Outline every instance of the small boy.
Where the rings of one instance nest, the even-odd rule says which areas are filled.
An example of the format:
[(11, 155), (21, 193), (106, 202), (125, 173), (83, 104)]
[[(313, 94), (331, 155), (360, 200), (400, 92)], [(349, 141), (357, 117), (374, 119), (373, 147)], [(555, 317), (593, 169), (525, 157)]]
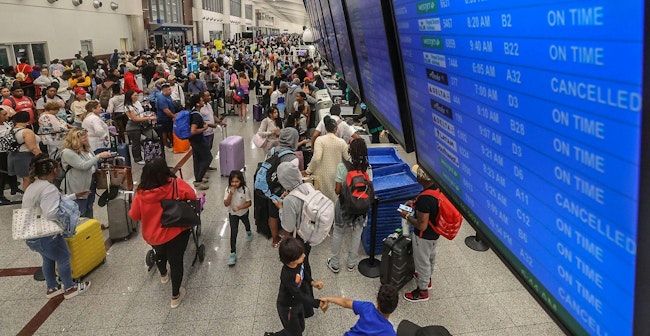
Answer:
[(348, 331), (343, 336), (370, 336), (374, 335), (381, 336), (395, 336), (396, 332), (388, 319), (390, 315), (396, 308), (398, 304), (398, 290), (394, 286), (388, 285), (382, 285), (379, 290), (377, 296), (376, 305), (370, 302), (358, 301), (340, 297), (325, 297), (320, 300), (329, 303), (331, 302), (345, 308), (353, 309), (354, 313), (360, 317), (356, 324)]
[(281, 241), (279, 248), (280, 261), (284, 264), (281, 273), (281, 281), (276, 305), (280, 319), (284, 328), (281, 332), (265, 332), (263, 336), (290, 336), (301, 335), (305, 328), (305, 311), (306, 307), (318, 308), (319, 307), (325, 311), (328, 303), (322, 300), (315, 299), (310, 295), (309, 286), (319, 289), (323, 289), (324, 283), (321, 281), (314, 281), (309, 273), (305, 272), (303, 262), (305, 258), (304, 247), (303, 243), (295, 238), (291, 237)]

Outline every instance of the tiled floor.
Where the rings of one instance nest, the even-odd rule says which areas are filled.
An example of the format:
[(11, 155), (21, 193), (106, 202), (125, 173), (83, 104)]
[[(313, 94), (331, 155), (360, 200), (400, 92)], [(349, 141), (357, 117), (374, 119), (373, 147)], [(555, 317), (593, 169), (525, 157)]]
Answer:
[[(242, 228), (238, 240), (238, 264), (234, 267), (227, 267), (230, 232), (222, 199), (227, 179), (214, 172), (211, 176), (203, 220), (202, 241), (206, 246), (205, 262), (190, 266), (196, 248), (190, 243), (186, 256), (185, 284), (188, 294), (179, 309), (169, 309), (171, 284), (161, 284), (156, 269), (148, 272), (143, 260), (149, 247), (139, 235), (112, 245), (105, 264), (86, 277), (94, 283), (88, 292), (73, 299), (63, 301), (37, 330), (37, 334), (62, 335), (251, 335), (260, 336), (265, 331), (276, 331), (282, 328), (275, 307), (281, 265), (276, 249), (272, 249), (269, 241), (256, 234), (253, 242), (246, 242)], [(453, 335), (564, 335), (492, 251), (475, 252), (464, 245), (464, 238), (474, 233), (469, 225), (465, 225), (454, 241), (441, 240), (439, 246), (430, 300), (422, 303), (412, 303), (400, 299), (398, 308), (390, 320), (396, 326), (404, 318), (422, 325), (444, 325)], [(0, 277), (0, 335), (15, 335), (46, 305), (44, 283), (34, 281), (31, 276)], [(324, 290), (316, 291), (316, 296), (334, 295), (369, 301), (374, 301), (380, 280), (367, 278), (357, 271), (332, 274), (325, 265), (330, 246), (330, 239), (312, 249), (311, 260), (314, 278), (325, 282)], [(0, 269), (40, 266), (41, 260), (37, 253), (29, 251), (24, 242), (11, 240), (11, 206), (0, 207)], [(318, 312), (306, 322), (306, 335), (341, 335), (355, 323), (356, 318), (352, 311), (332, 306), (327, 313)], [(228, 134), (244, 136), (246, 143), (247, 181), (253, 181), (254, 166), (263, 156), (262, 150), (253, 148), (250, 141), (259, 124), (252, 121), (250, 115), (247, 123), (239, 123), (236, 117), (228, 117)], [(193, 181), (191, 161), (183, 169), (184, 179)], [(102, 222), (106, 222), (106, 209), (97, 207), (94, 214)], [(167, 153), (170, 163), (175, 163), (183, 155)], [(414, 162), (414, 155), (400, 151), (400, 155), (409, 162)], [(141, 166), (134, 166), (134, 179), (139, 180)], [(401, 292), (409, 291), (415, 287), (413, 282), (406, 285)], [(218, 145), (216, 140), (214, 152), (218, 157)], [(218, 159), (212, 164), (218, 168)]]

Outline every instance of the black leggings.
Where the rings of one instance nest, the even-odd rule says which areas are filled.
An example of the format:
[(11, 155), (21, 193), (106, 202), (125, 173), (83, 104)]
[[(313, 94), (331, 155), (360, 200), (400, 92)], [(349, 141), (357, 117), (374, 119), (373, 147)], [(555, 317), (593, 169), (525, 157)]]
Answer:
[(157, 258), (156, 263), (161, 275), (165, 274), (167, 271), (167, 263), (169, 260), (170, 270), (169, 269), (172, 285), (172, 296), (177, 296), (183, 279), (183, 273), (184, 267), (183, 263), (185, 251), (187, 247), (190, 235), (190, 230), (186, 230), (181, 233), (171, 240), (161, 245), (153, 246)]
[(240, 216), (229, 214), (230, 234), (230, 239), (231, 253), (236, 252), (236, 240), (237, 240), (239, 220), (241, 219), (244, 225), (247, 232), (252, 230), (251, 229), (249, 218), (249, 212), (247, 211), (245, 215)]
[(16, 191), (18, 188), (18, 184), (16, 176), (12, 176), (7, 173), (8, 167), (8, 160), (7, 162), (8, 153), (4, 152), (0, 152), (0, 197), (4, 197), (4, 192), (5, 184), (9, 184), (12, 191)]

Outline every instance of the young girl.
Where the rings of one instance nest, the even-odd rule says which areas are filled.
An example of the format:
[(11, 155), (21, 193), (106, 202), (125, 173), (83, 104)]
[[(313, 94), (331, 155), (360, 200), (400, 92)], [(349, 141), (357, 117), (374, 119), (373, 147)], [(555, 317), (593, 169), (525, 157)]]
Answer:
[(236, 250), (236, 244), (239, 222), (240, 218), (246, 228), (246, 240), (250, 242), (253, 238), (249, 218), (249, 213), (248, 208), (252, 205), (251, 196), (251, 191), (246, 185), (242, 171), (233, 170), (229, 176), (229, 187), (226, 188), (224, 198), (224, 205), (229, 209), (229, 220), (231, 232), (230, 237), (231, 252), (228, 264), (230, 266), (235, 266), (237, 257)]

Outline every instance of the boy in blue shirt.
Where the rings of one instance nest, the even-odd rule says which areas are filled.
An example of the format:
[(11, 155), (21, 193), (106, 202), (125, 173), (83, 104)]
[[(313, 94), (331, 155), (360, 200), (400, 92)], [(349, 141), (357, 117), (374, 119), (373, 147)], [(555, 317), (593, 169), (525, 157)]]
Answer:
[(342, 307), (352, 309), (356, 315), (359, 315), (359, 319), (355, 325), (348, 331), (343, 336), (370, 336), (374, 335), (381, 336), (395, 336), (396, 333), (392, 324), (388, 319), (397, 306), (398, 302), (398, 290), (394, 286), (388, 285), (382, 285), (379, 290), (377, 296), (376, 304), (369, 302), (359, 301), (338, 297), (324, 297), (319, 300), (336, 304)]

